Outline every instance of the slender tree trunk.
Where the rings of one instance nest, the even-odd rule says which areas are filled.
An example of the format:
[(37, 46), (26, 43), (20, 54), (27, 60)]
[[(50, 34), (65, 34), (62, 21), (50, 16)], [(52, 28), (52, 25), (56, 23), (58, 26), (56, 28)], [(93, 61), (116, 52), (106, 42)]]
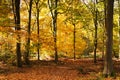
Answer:
[(106, 51), (105, 58), (104, 67), (103, 74), (107, 77), (108, 76), (112, 76), (113, 74), (113, 65), (112, 56), (112, 52), (113, 48), (112, 50), (113, 42), (113, 10), (114, 0), (106, 0), (106, 18), (105, 22), (106, 36)]
[(29, 59), (30, 49), (30, 42), (31, 30), (30, 32), (31, 26), (31, 18), (32, 8), (32, 4), (33, 0), (30, 0), (29, 7), (29, 15), (28, 28), (27, 33), (28, 31), (28, 35), (26, 48), (27, 51), (25, 55), (25, 62), (28, 66), (30, 63)]
[(94, 63), (96, 63), (97, 62), (96, 57), (97, 44), (97, 31), (98, 27), (97, 20), (97, 10), (96, 3), (97, 5), (97, 1), (98, 0), (94, 1), (94, 23), (95, 29), (94, 42)]
[[(16, 9), (12, 11), (14, 12), (15, 24), (15, 30), (19, 32), (20, 30), (20, 0), (15, 0), (15, 6), (14, 8), (14, 4), (13, 5), (13, 9)], [(20, 35), (18, 33), (17, 36), (16, 49), (17, 61), (17, 65), (18, 67), (22, 67), (21, 53), (21, 45), (20, 41), (21, 43), (20, 39)], [(12, 0), (12, 4), (13, 2), (14, 3), (14, 0)]]
[(15, 0), (12, 0), (12, 8), (14, 16), (14, 21), (16, 25), (16, 16), (15, 5)]
[(73, 34), (74, 38), (73, 43), (73, 47), (74, 49), (73, 48), (74, 54), (74, 61), (76, 58), (76, 52), (75, 54), (76, 48), (76, 27), (74, 23), (73, 27), (74, 25), (74, 33)]
[(55, 0), (55, 6), (54, 17), (53, 21), (54, 31), (54, 38), (55, 46), (54, 44), (55, 48), (55, 62), (58, 62), (58, 58), (57, 45), (57, 13), (58, 15), (57, 10), (57, 6), (58, 0)]
[(102, 59), (104, 59), (104, 52), (105, 44), (104, 46), (105, 42), (105, 31), (103, 31), (103, 35), (102, 44), (103, 44), (102, 51)]
[(38, 40), (38, 45), (37, 49), (38, 53), (38, 60), (40, 60), (40, 38), (39, 40), (40, 36), (39, 37), (40, 33), (39, 29), (40, 31), (39, 26), (39, 15), (40, 9), (39, 11), (39, 7), (38, 3), (39, 5), (39, 0), (37, 2), (37, 24), (38, 30), (37, 28)]
[(119, 37), (119, 47), (118, 45), (119, 49), (119, 60), (120, 58), (120, 0), (118, 0), (118, 4), (119, 14), (118, 26), (119, 32), (118, 39)]
[(40, 41), (39, 37), (40, 39), (39, 34), (39, 9), (37, 9), (37, 24), (38, 30), (37, 28), (38, 40), (38, 45), (37, 49), (38, 53), (38, 60), (40, 60)]
[[(57, 6), (58, 0), (55, 0), (54, 2), (50, 0), (48, 0), (48, 3), (50, 11), (52, 16), (52, 20), (53, 30), (54, 44), (55, 56), (55, 62), (57, 63), (58, 62), (58, 58), (57, 45), (57, 13), (58, 15), (57, 10)], [(54, 7), (55, 10), (51, 9)]]
[(38, 40), (37, 44), (38, 42), (37, 48), (38, 56), (38, 60), (40, 60), (40, 41), (39, 37), (40, 39), (39, 32), (40, 34), (39, 27), (39, 12), (40, 14), (39, 3), (41, 1), (37, 0), (36, 3), (37, 17), (36, 15), (37, 23), (37, 32), (38, 36)]
[(0, 6), (2, 4), (2, 0), (0, 0)]
[[(106, 34), (105, 36), (106, 31), (105, 28), (104, 28), (103, 27), (103, 52), (102, 57), (104, 60), (105, 56), (105, 52), (104, 50), (105, 46), (105, 38)], [(104, 27), (105, 27), (106, 27), (106, 0), (104, 2)]]

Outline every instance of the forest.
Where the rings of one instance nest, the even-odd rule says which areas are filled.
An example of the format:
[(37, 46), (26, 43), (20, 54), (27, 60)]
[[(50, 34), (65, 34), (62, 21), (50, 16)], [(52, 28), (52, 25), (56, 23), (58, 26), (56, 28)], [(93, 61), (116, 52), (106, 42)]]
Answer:
[(120, 0), (0, 0), (0, 80), (120, 80), (120, 22)]

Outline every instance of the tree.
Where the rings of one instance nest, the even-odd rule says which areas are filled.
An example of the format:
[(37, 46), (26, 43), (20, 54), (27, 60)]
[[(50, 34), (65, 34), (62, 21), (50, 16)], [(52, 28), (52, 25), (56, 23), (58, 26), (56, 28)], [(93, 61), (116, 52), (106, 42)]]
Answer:
[(0, 0), (0, 5), (2, 2), (2, 0)]
[(93, 13), (94, 17), (94, 24), (95, 28), (94, 41), (94, 63), (98, 62), (97, 61), (96, 59), (96, 55), (97, 43), (97, 32), (98, 28), (97, 19), (97, 15), (98, 13), (96, 5), (97, 7), (97, 0), (95, 0), (94, 3), (94, 15)]
[(118, 6), (119, 14), (118, 27), (119, 32), (118, 30), (119, 33), (119, 37), (118, 35), (119, 39), (119, 59), (120, 57), (120, 0), (118, 0)]
[(58, 60), (58, 56), (57, 47), (57, 17), (58, 13), (57, 12), (58, 0), (48, 0), (48, 3), (49, 7), (52, 17), (52, 23), (53, 31), (54, 43), (55, 57), (55, 62), (59, 61)]
[[(94, 27), (94, 63), (96, 63), (97, 62), (96, 57), (97, 44), (98, 40), (97, 38), (98, 32), (98, 21), (97, 23), (98, 19), (98, 12), (97, 5), (98, 1), (96, 0), (92, 1), (93, 5), (93, 9), (92, 10), (91, 5), (87, 5), (89, 4), (87, 3), (83, 0), (83, 1), (86, 6), (90, 11), (93, 17)], [(88, 2), (89, 2), (89, 1), (88, 0)]]
[(105, 18), (106, 16), (105, 22), (106, 36), (106, 51), (105, 58), (104, 67), (103, 74), (106, 76), (112, 76), (113, 72), (113, 67), (112, 56), (112, 52), (113, 48), (112, 50), (113, 40), (113, 10), (114, 0), (105, 0), (106, 6), (106, 10), (105, 15), (106, 13)]
[[(63, 7), (64, 11), (63, 9), (63, 14), (67, 15), (66, 16), (66, 21), (65, 19), (66, 24), (68, 21), (71, 25), (72, 23), (73, 29), (73, 55), (74, 61), (76, 58), (76, 52), (77, 46), (76, 48), (77, 38), (76, 34), (77, 32), (77, 28), (76, 30), (77, 24), (81, 23), (80, 22), (81, 16), (82, 15), (82, 11), (80, 9), (81, 5), (83, 7), (81, 3), (82, 2), (78, 0), (74, 1), (73, 0), (69, 1), (66, 1), (66, 4), (63, 4), (66, 6)], [(82, 9), (82, 8), (81, 7), (81, 9)]]
[(39, 50), (40, 46), (40, 40), (39, 37), (40, 39), (39, 35), (40, 33), (39, 29), (40, 31), (39, 26), (39, 20), (40, 8), (40, 0), (36, 0), (35, 2), (36, 6), (36, 10), (37, 14), (36, 12), (37, 25), (37, 32), (38, 36), (38, 40), (37, 44), (38, 42), (37, 48), (38, 56), (38, 60), (41, 60), (39, 59), (40, 55), (40, 48)]
[[(20, 0), (12, 0), (12, 3), (13, 7), (12, 5), (13, 9), (14, 16), (15, 24), (15, 30), (19, 32), (20, 30)], [(21, 43), (20, 39), (20, 35), (18, 33), (17, 36), (16, 49), (17, 61), (17, 65), (18, 67), (22, 67), (21, 53), (21, 45), (20, 41)]]
[(29, 11), (28, 9), (29, 15), (28, 26), (27, 33), (28, 31), (28, 35), (26, 47), (25, 60), (25, 62), (28, 66), (30, 63), (29, 59), (30, 49), (30, 42), (31, 30), (30, 31), (31, 27), (31, 20), (32, 8), (33, 0), (30, 0), (29, 7)]
[(76, 49), (76, 44), (75, 46), (76, 42), (76, 28), (75, 24), (73, 24), (74, 26), (74, 32), (73, 33), (74, 39), (73, 43), (74, 42), (73, 46), (74, 48), (74, 61), (76, 59), (76, 55), (75, 51)]
[[(46, 7), (46, 2), (45, 4), (46, 0), (42, 1), (40, 0), (36, 0), (34, 1), (35, 3), (36, 12), (35, 13), (36, 17), (37, 31), (37, 36), (38, 34), (37, 40), (38, 38), (37, 43), (37, 50), (38, 56), (38, 60), (40, 60), (40, 49), (41, 45), (40, 38), (40, 19), (39, 21), (40, 15), (40, 11), (44, 8)], [(42, 12), (41, 13), (42, 15)]]

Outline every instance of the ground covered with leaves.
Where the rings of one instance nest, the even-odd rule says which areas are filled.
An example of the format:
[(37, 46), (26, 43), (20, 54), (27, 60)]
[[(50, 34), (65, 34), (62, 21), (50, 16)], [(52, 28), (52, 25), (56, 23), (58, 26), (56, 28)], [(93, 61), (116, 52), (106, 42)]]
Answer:
[(32, 61), (30, 66), (24, 66), (21, 68), (17, 68), (17, 67), (4, 64), (1, 61), (0, 66), (0, 80), (120, 80), (119, 73), (120, 75), (120, 62), (118, 61), (114, 61), (114, 66), (116, 67), (114, 67), (116, 74), (117, 72), (116, 77), (110, 78), (103, 78), (101, 75), (103, 68), (103, 62), (102, 60), (98, 60), (96, 64), (94, 64), (93, 59), (80, 59), (76, 60), (68, 59), (61, 59), (57, 64), (52, 61)]

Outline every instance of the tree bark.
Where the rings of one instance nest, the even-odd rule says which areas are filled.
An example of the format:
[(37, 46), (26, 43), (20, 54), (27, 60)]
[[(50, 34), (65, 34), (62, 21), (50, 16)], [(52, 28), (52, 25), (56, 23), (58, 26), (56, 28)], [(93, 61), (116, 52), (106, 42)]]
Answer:
[[(105, 57), (105, 49), (104, 51), (105, 45), (105, 41), (106, 33), (105, 35), (106, 31), (103, 27), (103, 44), (102, 57), (103, 61)], [(106, 1), (104, 1), (104, 28), (106, 25)]]
[(2, 4), (2, 0), (0, 0), (0, 6)]
[(112, 52), (113, 48), (112, 50), (113, 42), (113, 10), (114, 0), (106, 0), (106, 17), (105, 22), (106, 36), (106, 51), (105, 58), (104, 67), (103, 74), (107, 77), (108, 76), (112, 76), (113, 74), (113, 65), (112, 56)]
[(39, 61), (40, 59), (40, 38), (39, 40), (40, 37), (39, 35), (40, 33), (39, 29), (40, 31), (39, 26), (39, 12), (40, 14), (39, 3), (41, 1), (37, 0), (36, 3), (37, 17), (36, 15), (37, 23), (37, 30), (38, 40), (37, 44), (38, 42), (37, 46), (38, 58)]
[[(57, 15), (58, 13), (57, 12), (58, 0), (55, 0), (53, 4), (53, 1), (48, 0), (48, 3), (50, 11), (52, 16), (52, 20), (53, 30), (54, 44), (55, 56), (55, 60), (56, 64), (58, 61), (58, 57), (57, 44)], [(54, 7), (55, 10), (51, 9)], [(50, 4), (50, 2), (51, 2), (51, 3)]]
[(73, 37), (74, 35), (73, 46), (74, 50), (73, 48), (74, 54), (74, 61), (76, 58), (76, 28), (75, 24), (73, 24), (74, 28)]
[(29, 59), (30, 49), (30, 42), (31, 30), (30, 31), (31, 27), (31, 18), (32, 10), (32, 6), (33, 0), (30, 0), (29, 7), (29, 15), (28, 28), (27, 33), (28, 31), (28, 36), (27, 41), (26, 50), (27, 50), (25, 54), (25, 62), (28, 66), (30, 63)]
[(58, 58), (57, 45), (57, 6), (58, 0), (55, 0), (55, 8), (53, 21), (54, 31), (54, 38), (55, 46), (54, 44), (55, 48), (55, 62), (58, 62)]
[[(15, 30), (19, 32), (20, 30), (20, 0), (15, 0), (15, 8), (13, 4), (13, 6), (14, 8), (12, 9), (16, 9), (12, 11), (15, 12), (15, 17), (14, 15), (15, 21)], [(18, 67), (22, 67), (21, 53), (21, 45), (20, 41), (21, 43), (20, 39), (20, 35), (18, 33), (17, 36), (16, 49), (17, 61), (17, 65)], [(13, 2), (14, 4), (14, 1)]]
[(94, 63), (96, 63), (97, 62), (96, 57), (97, 44), (97, 31), (98, 27), (97, 18), (97, 10), (96, 3), (97, 5), (97, 1), (98, 0), (94, 1), (94, 24), (95, 28), (94, 41)]
[(119, 60), (120, 58), (120, 0), (118, 0), (118, 4), (119, 16), (118, 24), (119, 36), (118, 34), (119, 42), (119, 47), (118, 45), (119, 49)]
[(102, 47), (103, 45), (102, 50), (102, 59), (104, 59), (104, 53), (105, 49), (104, 51), (105, 47), (105, 31), (103, 29), (103, 33), (102, 44), (103, 44)]

